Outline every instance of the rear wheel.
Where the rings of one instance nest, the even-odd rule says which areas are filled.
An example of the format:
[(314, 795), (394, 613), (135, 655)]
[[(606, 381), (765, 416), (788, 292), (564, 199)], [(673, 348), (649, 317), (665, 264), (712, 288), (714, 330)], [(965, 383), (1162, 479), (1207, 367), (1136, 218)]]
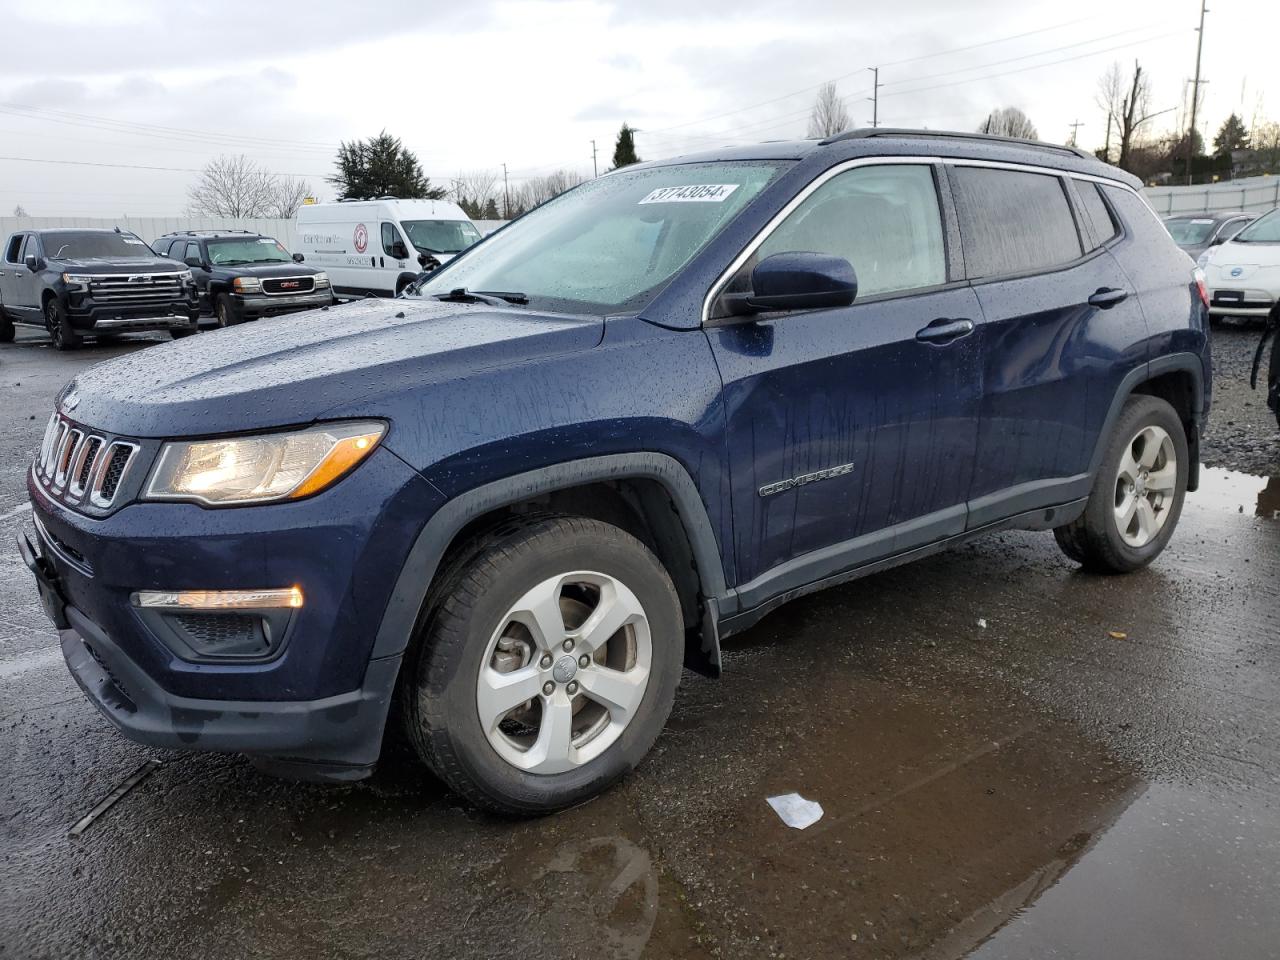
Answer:
[(10, 319), (2, 306), (0, 306), (0, 343), (10, 343), (14, 341), (16, 334), (16, 329), (12, 320)]
[(682, 665), (683, 633), (679, 603), (668, 575), (655, 556), (635, 538), (610, 524), (579, 518), (546, 518), (505, 530), (477, 545), (448, 572), (403, 673), (401, 708), (409, 738), (421, 758), (454, 789), (481, 807), (507, 814), (539, 814), (566, 807), (596, 795), (631, 770), (652, 747), (670, 712)]
[(72, 328), (70, 320), (60, 302), (56, 297), (50, 297), (45, 306), (45, 323), (55, 349), (62, 351), (77, 349), (84, 341)]
[(184, 338), (197, 332), (197, 328), (194, 326), (190, 327), (171, 327), (169, 331), (171, 338), (175, 340)]
[(1054, 529), (1055, 537), (1066, 555), (1088, 569), (1105, 573), (1125, 573), (1144, 567), (1163, 551), (1176, 527), (1185, 495), (1189, 469), (1189, 453), (1184, 427), (1170, 403), (1155, 397), (1136, 394), (1125, 403), (1098, 471), (1084, 513), (1072, 523)]

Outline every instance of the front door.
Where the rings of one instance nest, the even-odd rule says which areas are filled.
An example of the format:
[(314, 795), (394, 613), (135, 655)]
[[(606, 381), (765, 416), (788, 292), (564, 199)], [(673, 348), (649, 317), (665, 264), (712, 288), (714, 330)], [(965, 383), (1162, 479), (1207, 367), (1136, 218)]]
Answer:
[(772, 595), (963, 530), (977, 424), (978, 362), (971, 331), (979, 312), (976, 297), (965, 284), (953, 282), (934, 167), (927, 164), (886, 163), (849, 168), (821, 184), (767, 237), (728, 288), (739, 290), (760, 258), (789, 251), (813, 251), (845, 257), (858, 275), (858, 295), (852, 306), (781, 315), (764, 313), (750, 322), (717, 323), (714, 314), (706, 330), (723, 377), (738, 579), (743, 606), (748, 609)]

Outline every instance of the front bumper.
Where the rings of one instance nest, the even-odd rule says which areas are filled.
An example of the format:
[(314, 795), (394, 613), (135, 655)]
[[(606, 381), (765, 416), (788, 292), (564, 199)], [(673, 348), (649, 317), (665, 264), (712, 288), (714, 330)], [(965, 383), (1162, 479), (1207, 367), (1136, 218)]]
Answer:
[[(86, 694), (124, 735), (154, 746), (247, 753), (282, 773), (331, 779), (362, 776), (378, 756), (400, 656), (372, 657), (373, 642), (401, 565), (419, 528), (441, 499), (422, 478), (391, 453), (382, 449), (330, 490), (304, 501), (242, 508), (208, 509), (181, 503), (131, 503), (104, 517), (88, 517), (54, 500), (28, 475), (38, 547), (21, 551), (39, 585), (43, 607), (60, 631), (67, 664)], [(269, 657), (200, 660), (173, 643), (130, 602), (135, 590), (239, 589), (297, 583), (307, 597)]]
[(387, 712), (398, 674), (399, 656), (370, 661), (360, 688), (345, 693), (312, 701), (229, 701), (176, 696), (163, 689), (93, 622), (74, 606), (64, 608), (69, 627), (60, 630), (61, 648), (71, 674), (90, 701), (125, 737), (154, 747), (250, 754), (270, 771), (319, 780), (352, 780), (368, 776), (377, 761)]
[(279, 295), (255, 294), (233, 294), (232, 299), (241, 315), (246, 319), (308, 310), (330, 305), (334, 302), (331, 287), (303, 294)]
[(66, 310), (73, 329), (88, 333), (100, 332), (104, 333), (149, 330), (167, 330), (176, 327), (194, 329), (199, 319), (198, 303), (193, 292), (190, 297), (165, 303), (128, 305), (99, 302), (86, 295), (70, 294), (66, 300)]
[(1212, 316), (1267, 317), (1275, 307), (1275, 297), (1267, 290), (1247, 288), (1212, 287), (1209, 289), (1210, 303), (1209, 311)]

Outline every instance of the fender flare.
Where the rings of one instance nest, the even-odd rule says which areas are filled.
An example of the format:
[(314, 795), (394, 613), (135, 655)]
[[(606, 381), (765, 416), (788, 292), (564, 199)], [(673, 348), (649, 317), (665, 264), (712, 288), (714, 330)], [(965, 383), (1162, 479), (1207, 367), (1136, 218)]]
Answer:
[(1193, 384), (1192, 435), (1187, 439), (1192, 447), (1192, 462), (1189, 466), (1189, 490), (1196, 489), (1198, 477), (1198, 441), (1204, 415), (1204, 368), (1200, 355), (1188, 352), (1179, 352), (1158, 357), (1131, 370), (1122, 380), (1114, 395), (1102, 428), (1098, 435), (1089, 467), (1090, 484), (1096, 476), (1113, 430), (1125, 403), (1141, 384), (1162, 375), (1173, 372), (1185, 372), (1190, 374)]
[(551, 465), (490, 482), (448, 500), (434, 513), (417, 536), (400, 571), (377, 632), (370, 658), (375, 659), (402, 655), (407, 648), (429, 590), (448, 546), (467, 523), (486, 513), (531, 497), (600, 480), (650, 479), (658, 482), (672, 499), (689, 540), (706, 606), (703, 613), (703, 650), (718, 667), (719, 649), (716, 635), (717, 603), (727, 592), (720, 550), (705, 506), (688, 471), (674, 458), (660, 453), (646, 452), (607, 455)]

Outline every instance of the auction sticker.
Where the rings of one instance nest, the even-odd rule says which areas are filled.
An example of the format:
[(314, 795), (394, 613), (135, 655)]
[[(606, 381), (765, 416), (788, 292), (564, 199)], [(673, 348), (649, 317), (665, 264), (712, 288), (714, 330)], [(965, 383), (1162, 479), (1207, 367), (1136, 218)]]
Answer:
[(678, 202), (722, 202), (737, 189), (738, 184), (702, 184), (659, 188), (652, 191), (638, 202), (640, 204)]
[(368, 233), (365, 225), (361, 222), (355, 229), (353, 240), (356, 251), (362, 253), (366, 250), (368, 242)]

